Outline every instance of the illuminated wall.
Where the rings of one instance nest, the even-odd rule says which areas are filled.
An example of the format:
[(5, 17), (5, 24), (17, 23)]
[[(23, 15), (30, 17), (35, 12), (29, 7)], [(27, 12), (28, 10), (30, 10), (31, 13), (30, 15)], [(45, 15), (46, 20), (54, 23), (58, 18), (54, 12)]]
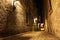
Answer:
[(55, 35), (60, 38), (60, 0), (51, 0), (52, 4), (53, 12), (51, 15), (52, 25), (53, 30)]
[[(0, 0), (1, 3), (0, 6), (1, 7), (3, 8), (0, 8), (0, 32), (1, 30), (4, 34), (8, 34), (6, 33), (11, 34), (16, 33), (25, 32), (30, 30), (33, 24), (33, 20), (36, 14), (36, 10), (34, 6), (32, 1), (30, 1), (32, 0), (28, 1), (28, 5), (26, 4), (26, 0), (25, 1), (23, 0), (19, 1), (15, 1), (14, 3), (14, 7), (13, 4), (13, 2), (12, 1), (14, 0)], [(28, 25), (27, 27), (26, 19), (26, 15), (27, 17), (26, 12), (30, 14), (28, 15), (29, 17), (28, 16), (29, 22), (30, 28)], [(2, 5), (1, 6), (1, 4), (2, 4)]]
[(45, 27), (46, 25), (46, 31), (47, 31), (51, 34), (55, 35), (56, 37), (60, 38), (60, 0), (51, 0), (52, 10), (52, 12), (49, 11), (50, 9), (49, 3), (47, 6), (47, 20), (45, 21), (46, 23)]
[(2, 31), (4, 33), (14, 33), (23, 32), (27, 30), (28, 32), (25, 22), (26, 24), (26, 15), (25, 10), (22, 4), (18, 1), (17, 0), (14, 4), (14, 6), (13, 8), (12, 1), (13, 0), (0, 0), (0, 4), (1, 2), (0, 7), (3, 7), (1, 8), (0, 9), (0, 31)]

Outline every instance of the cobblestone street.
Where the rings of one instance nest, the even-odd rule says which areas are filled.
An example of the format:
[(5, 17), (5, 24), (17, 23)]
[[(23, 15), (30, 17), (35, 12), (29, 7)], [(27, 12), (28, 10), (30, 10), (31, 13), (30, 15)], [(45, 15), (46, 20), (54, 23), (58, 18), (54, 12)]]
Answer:
[(0, 38), (0, 40), (59, 40), (55, 37), (54, 36), (42, 31), (43, 32), (31, 32), (23, 33), (11, 36), (2, 38)]

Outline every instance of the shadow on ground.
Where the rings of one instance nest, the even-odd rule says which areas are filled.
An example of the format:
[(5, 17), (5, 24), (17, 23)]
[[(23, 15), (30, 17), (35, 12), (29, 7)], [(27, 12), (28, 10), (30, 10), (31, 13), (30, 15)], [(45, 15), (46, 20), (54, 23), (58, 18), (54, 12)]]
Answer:
[(2, 38), (2, 40), (28, 40), (32, 37), (27, 36), (23, 36), (19, 35), (20, 36), (17, 35), (15, 36), (11, 36)]
[(28, 40), (32, 37), (27, 37), (19, 36), (16, 36), (12, 37), (5, 38), (2, 40)]

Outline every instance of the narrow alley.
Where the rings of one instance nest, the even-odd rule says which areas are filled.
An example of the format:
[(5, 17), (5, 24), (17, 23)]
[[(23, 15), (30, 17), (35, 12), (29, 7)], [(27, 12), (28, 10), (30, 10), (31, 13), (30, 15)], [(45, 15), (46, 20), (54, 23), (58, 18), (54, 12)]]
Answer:
[(0, 0), (0, 40), (60, 40), (60, 0)]

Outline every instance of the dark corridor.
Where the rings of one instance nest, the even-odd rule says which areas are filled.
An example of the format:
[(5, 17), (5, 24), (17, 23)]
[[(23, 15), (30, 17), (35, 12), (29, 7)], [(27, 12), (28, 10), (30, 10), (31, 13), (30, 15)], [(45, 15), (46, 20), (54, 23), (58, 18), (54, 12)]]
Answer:
[(38, 19), (41, 19), (37, 22), (41, 21), (39, 22), (44, 23), (44, 0), (34, 0), (34, 1), (36, 5), (37, 11)]

